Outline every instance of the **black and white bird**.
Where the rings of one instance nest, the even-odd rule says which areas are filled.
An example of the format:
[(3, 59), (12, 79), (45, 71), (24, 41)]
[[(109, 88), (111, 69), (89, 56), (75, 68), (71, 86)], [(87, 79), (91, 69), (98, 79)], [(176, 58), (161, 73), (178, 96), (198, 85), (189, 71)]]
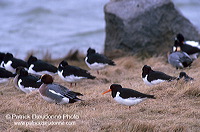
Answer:
[[(193, 60), (197, 59), (198, 56), (200, 52), (200, 47), (199, 42), (191, 41), (185, 41), (185, 39), (183, 35), (179, 33), (178, 35), (177, 33), (175, 40), (176, 40), (180, 42), (180, 47), (182, 51), (187, 53)], [(174, 47), (175, 49), (175, 46)]]
[(39, 75), (48, 74), (53, 75), (57, 74), (57, 67), (56, 67), (53, 65), (42, 60), (37, 59), (36, 57), (31, 55), (28, 60), (28, 62), (27, 60), (29, 66), (28, 71), (28, 73)]
[(153, 85), (161, 83), (161, 82), (170, 81), (177, 79), (176, 77), (171, 76), (159, 71), (156, 71), (152, 70), (150, 66), (144, 65), (142, 69), (142, 78), (145, 84), (150, 86)]
[(74, 83), (75, 83), (76, 86), (76, 82), (77, 82), (83, 79), (95, 79), (95, 76), (93, 76), (86, 70), (80, 68), (76, 66), (69, 65), (67, 62), (68, 61), (63, 61), (59, 64), (58, 69), (58, 74), (61, 79), (70, 83), (71, 83), (71, 87), (73, 82)]
[(180, 72), (178, 79), (179, 80), (183, 78), (184, 81), (188, 82), (189, 81), (193, 81), (195, 79), (189, 76), (184, 72)]
[(41, 82), (43, 82), (44, 83), (40, 86), (39, 91), (40, 94), (42, 98), (46, 101), (51, 103), (62, 104), (72, 103), (82, 100), (77, 97), (78, 96), (84, 96), (80, 93), (72, 91), (65, 87), (61, 85), (53, 83), (53, 77), (51, 75), (45, 74), (41, 76)]
[(2, 52), (0, 52), (0, 67), (4, 68), (4, 64), (3, 66), (4, 62), (3, 61), (6, 54)]
[(124, 88), (122, 88), (122, 86), (118, 84), (113, 84), (109, 87), (111, 88), (103, 93), (101, 94), (103, 94), (107, 93), (111, 91), (111, 94), (115, 101), (119, 103), (120, 104), (126, 105), (130, 107), (131, 106), (139, 103), (149, 98), (150, 99), (157, 99), (153, 96), (155, 95), (150, 95), (139, 92), (132, 89)]
[(105, 56), (101, 54), (97, 53), (96, 53), (95, 49), (89, 48), (87, 51), (87, 55), (85, 59), (85, 62), (89, 68), (93, 70), (97, 70), (98, 75), (99, 73), (98, 69), (99, 70), (106, 68), (105, 67), (109, 65), (114, 66), (117, 64), (113, 63), (115, 62), (109, 59)]
[(16, 73), (16, 68), (19, 67), (23, 67), (27, 68), (28, 66), (27, 62), (24, 61), (20, 59), (18, 59), (14, 57), (13, 56), (11, 53), (6, 53), (6, 54), (3, 61), (4, 64), (3, 65), (5, 69), (13, 73)]
[(43, 82), (38, 82), (39, 79), (41, 79), (37, 77), (29, 74), (28, 73), (24, 68), (22, 68), (18, 71), (19, 73), (17, 74), (19, 74), (16, 81), (14, 81), (14, 83), (18, 83), (14, 85), (18, 87), (17, 88), (26, 93), (29, 93), (33, 91), (38, 90), (42, 83)]
[(0, 67), (0, 83), (3, 83), (9, 81), (10, 78), (14, 78), (16, 74), (11, 73), (13, 72), (8, 71), (5, 69)]
[(168, 56), (168, 62), (174, 67), (176, 67), (176, 69), (180, 69), (191, 66), (191, 65), (193, 61), (193, 59), (191, 59), (189, 55), (185, 52), (181, 51), (181, 49), (179, 45), (180, 41), (179, 43), (176, 39), (174, 46), (175, 45), (174, 49)]

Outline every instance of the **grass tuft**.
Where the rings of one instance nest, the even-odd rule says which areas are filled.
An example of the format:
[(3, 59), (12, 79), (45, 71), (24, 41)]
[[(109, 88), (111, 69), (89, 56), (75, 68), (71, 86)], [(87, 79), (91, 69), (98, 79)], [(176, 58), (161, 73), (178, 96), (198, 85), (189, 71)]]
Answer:
[[(25, 94), (14, 87), (12, 80), (8, 83), (0, 84), (0, 100), (1, 98), (0, 107), (0, 131), (14, 131), (18, 132), (25, 131), (29, 132), (36, 131), (45, 131), (49, 132), (54, 131), (100, 131), (104, 132), (115, 131), (126, 131), (149, 132), (163, 132), (167, 131), (178, 132), (192, 131), (196, 132), (200, 130), (199, 120), (200, 116), (200, 102), (199, 100), (200, 96), (199, 79), (200, 81), (199, 72), (200, 61), (196, 60), (190, 68), (179, 70), (174, 69), (170, 64), (166, 63), (166, 58), (162, 56), (158, 57), (152, 57), (147, 59), (141, 60), (134, 56), (129, 56), (117, 58), (114, 59), (116, 66), (108, 66), (106, 69), (100, 70), (100, 74), (97, 74), (96, 71), (90, 70), (84, 62), (84, 55), (80, 55), (78, 52), (70, 53), (72, 57), (66, 57), (55, 60), (50, 60), (51, 57), (47, 51), (47, 60), (56, 65), (58, 65), (63, 59), (67, 60), (69, 64), (78, 66), (89, 71), (93, 75), (97, 78), (93, 80), (85, 80), (77, 83), (77, 86), (69, 87), (70, 84), (61, 80), (57, 74), (54, 78), (56, 83), (63, 85), (74, 91), (82, 93), (84, 96), (80, 97), (83, 101), (72, 104), (60, 105), (52, 104), (44, 101), (37, 91), (33, 92), (29, 94)], [(112, 98), (111, 93), (101, 94), (105, 91), (108, 90), (113, 83), (121, 84), (124, 88), (129, 88), (148, 94), (155, 95), (156, 99), (148, 99), (141, 103), (133, 106), (130, 109), (126, 106), (119, 104)], [(47, 114), (54, 115), (63, 115), (65, 114), (76, 115), (80, 118), (73, 120), (68, 120), (48, 119), (44, 121), (75, 121), (74, 125), (25, 126), (23, 125), (14, 125), (14, 121), (42, 121), (44, 120), (29, 119), (25, 120), (15, 119), (6, 119), (6, 114), (12, 114), (25, 115), (38, 114), (43, 115)], [(178, 81), (166, 82), (153, 86), (149, 86), (145, 85), (141, 77), (142, 72), (142, 68), (144, 64), (151, 66), (153, 70), (162, 71), (172, 76), (178, 76), (181, 71), (183, 71), (194, 78), (194, 81), (186, 83), (182, 80)]]

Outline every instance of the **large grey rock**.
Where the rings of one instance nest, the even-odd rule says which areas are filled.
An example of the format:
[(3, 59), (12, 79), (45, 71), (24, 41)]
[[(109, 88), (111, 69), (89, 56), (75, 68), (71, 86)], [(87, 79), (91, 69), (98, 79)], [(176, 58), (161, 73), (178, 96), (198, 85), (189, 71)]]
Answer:
[(196, 28), (192, 25), (190, 21), (183, 16), (174, 6), (174, 4), (169, 0), (119, 0), (115, 1), (111, 1), (105, 5), (104, 10), (105, 14), (106, 26), (105, 53), (107, 55), (110, 51), (121, 50), (131, 53), (135, 54), (152, 55), (159, 54), (163, 54), (169, 51), (174, 42), (174, 38), (177, 33), (182, 33), (185, 37), (187, 39), (193, 40), (200, 41), (200, 37)]

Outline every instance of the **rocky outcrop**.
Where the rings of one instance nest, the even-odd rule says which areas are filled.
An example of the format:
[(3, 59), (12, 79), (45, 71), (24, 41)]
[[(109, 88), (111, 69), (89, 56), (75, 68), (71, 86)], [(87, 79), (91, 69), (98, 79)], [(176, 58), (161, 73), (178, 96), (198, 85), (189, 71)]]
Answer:
[(104, 10), (105, 14), (106, 28), (105, 51), (105, 55), (111, 51), (122, 50), (128, 53), (148, 55), (162, 54), (168, 52), (173, 44), (174, 43), (174, 39), (177, 33), (182, 33), (185, 37), (187, 39), (193, 40), (200, 41), (200, 37), (196, 29), (187, 18), (186, 18), (175, 8), (173, 3), (169, 0), (119, 0), (115, 1), (111, 1), (105, 5)]

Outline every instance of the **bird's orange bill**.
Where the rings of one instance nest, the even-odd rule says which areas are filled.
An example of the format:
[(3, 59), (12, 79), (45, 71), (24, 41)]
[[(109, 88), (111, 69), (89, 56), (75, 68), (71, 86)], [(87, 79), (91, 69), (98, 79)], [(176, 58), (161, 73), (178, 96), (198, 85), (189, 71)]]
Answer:
[(102, 93), (103, 94), (107, 93), (111, 91), (111, 89), (108, 90)]

